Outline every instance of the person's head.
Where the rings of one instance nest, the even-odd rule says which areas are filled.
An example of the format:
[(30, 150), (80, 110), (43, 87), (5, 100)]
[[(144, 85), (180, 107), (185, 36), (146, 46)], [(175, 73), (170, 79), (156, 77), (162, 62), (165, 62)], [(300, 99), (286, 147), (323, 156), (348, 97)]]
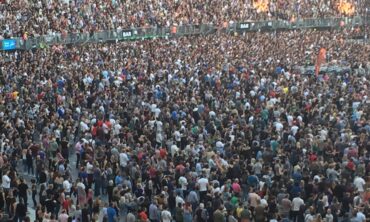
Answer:
[(327, 210), (327, 214), (331, 214), (331, 208), (328, 208)]
[(204, 203), (200, 203), (199, 207), (200, 209), (204, 209)]

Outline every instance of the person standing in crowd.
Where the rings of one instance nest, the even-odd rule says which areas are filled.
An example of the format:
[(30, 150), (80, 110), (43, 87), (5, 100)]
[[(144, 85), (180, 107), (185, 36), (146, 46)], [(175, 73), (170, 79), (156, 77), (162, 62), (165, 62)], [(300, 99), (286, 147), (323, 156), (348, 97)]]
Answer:
[(115, 221), (117, 217), (117, 213), (115, 208), (114, 207), (113, 203), (110, 203), (108, 209), (107, 207), (107, 212), (108, 222), (113, 222)]
[(25, 206), (29, 205), (28, 204), (28, 197), (29, 191), (30, 191), (28, 186), (25, 182), (23, 178), (20, 178), (19, 180), (18, 191), (18, 195), (20, 200), (22, 199)]
[(16, 222), (23, 222), (23, 221), (25, 218), (27, 214), (27, 207), (24, 203), (22, 198), (18, 203), (16, 203), (15, 209), (15, 213), (13, 221)]

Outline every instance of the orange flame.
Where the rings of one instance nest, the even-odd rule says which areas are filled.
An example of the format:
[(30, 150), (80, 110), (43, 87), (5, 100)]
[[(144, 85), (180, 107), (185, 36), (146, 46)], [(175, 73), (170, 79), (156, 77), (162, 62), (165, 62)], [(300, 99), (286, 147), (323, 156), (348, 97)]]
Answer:
[(268, 12), (269, 8), (269, 4), (268, 0), (254, 0), (253, 5), (253, 6), (257, 11), (257, 13), (264, 12)]
[(346, 1), (348, 0), (340, 0), (340, 2), (338, 4), (338, 9), (340, 13), (346, 15), (350, 16), (354, 14), (355, 13), (355, 9), (354, 5), (353, 5), (349, 2)]

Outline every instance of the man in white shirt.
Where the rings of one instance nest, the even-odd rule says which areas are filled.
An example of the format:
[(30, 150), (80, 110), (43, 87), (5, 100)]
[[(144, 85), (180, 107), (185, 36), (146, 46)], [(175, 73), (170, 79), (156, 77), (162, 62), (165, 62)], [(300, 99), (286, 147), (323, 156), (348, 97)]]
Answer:
[(171, 151), (170, 149), (171, 153), (171, 156), (174, 157), (176, 153), (178, 153), (180, 149), (179, 149), (177, 145), (173, 144), (172, 146), (171, 144)]
[(2, 189), (3, 187), (4, 191), (8, 191), (10, 189), (10, 185), (11, 181), (10, 177), (8, 176), (9, 172), (7, 172), (4, 176), (3, 174), (2, 181)]
[(174, 133), (174, 135), (177, 147), (178, 146), (180, 146), (181, 140), (181, 135), (180, 131), (176, 130)]
[(185, 204), (185, 202), (183, 198), (179, 195), (177, 194), (175, 199), (176, 205), (177, 207), (180, 203), (181, 205)]
[(171, 214), (168, 210), (168, 209), (167, 205), (164, 210), (161, 212), (161, 216), (162, 222), (171, 222), (172, 218)]
[(118, 135), (119, 134), (121, 129), (122, 129), (122, 127), (117, 120), (116, 123), (114, 125), (113, 129), (113, 133), (114, 135)]
[(364, 179), (362, 177), (356, 176), (353, 183), (354, 185), (360, 193), (363, 192), (364, 192), (364, 186), (366, 183)]
[(204, 175), (204, 171), (203, 174), (202, 178), (198, 179), (197, 183), (199, 184), (199, 188), (200, 202), (202, 202), (206, 196), (209, 182), (207, 178)]
[(184, 195), (185, 198), (187, 195), (187, 188), (188, 182), (186, 178), (187, 177), (181, 176), (178, 181), (180, 186), (181, 186), (182, 191)]
[(299, 219), (298, 218), (300, 211), (301, 206), (305, 205), (303, 200), (300, 196), (300, 193), (297, 197), (293, 198), (292, 203), (292, 218), (293, 222), (294, 222)]
[(282, 123), (278, 121), (274, 123), (275, 129), (277, 132), (280, 132), (284, 127)]
[(124, 168), (127, 166), (129, 159), (127, 154), (123, 151), (119, 154), (120, 165), (123, 169)]
[(207, 178), (203, 175), (204, 176), (197, 181), (197, 182), (199, 185), (199, 191), (202, 192), (207, 192), (208, 188), (208, 186), (209, 182)]
[(90, 175), (94, 173), (94, 167), (92, 163), (91, 162), (90, 160), (89, 162), (87, 162), (86, 166), (86, 170), (87, 174), (91, 174)]
[(63, 183), (63, 187), (66, 195), (70, 195), (72, 185), (71, 184), (68, 179), (65, 179)]

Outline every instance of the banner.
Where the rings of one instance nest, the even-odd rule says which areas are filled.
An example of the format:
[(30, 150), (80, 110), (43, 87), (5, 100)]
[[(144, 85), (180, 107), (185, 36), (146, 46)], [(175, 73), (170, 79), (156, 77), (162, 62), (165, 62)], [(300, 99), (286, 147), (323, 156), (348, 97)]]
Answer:
[(127, 38), (132, 37), (132, 30), (123, 30), (122, 32), (122, 36), (123, 38)]
[(1, 49), (4, 50), (11, 50), (16, 49), (16, 40), (12, 39), (4, 39), (6, 40), (2, 40), (1, 43)]
[(317, 60), (315, 66), (315, 75), (318, 76), (320, 69), (321, 64), (325, 62), (326, 60), (326, 52), (327, 52), (325, 48), (321, 48), (319, 51), (319, 53), (317, 57)]
[(239, 25), (239, 29), (250, 29), (251, 25), (250, 23), (240, 23)]

